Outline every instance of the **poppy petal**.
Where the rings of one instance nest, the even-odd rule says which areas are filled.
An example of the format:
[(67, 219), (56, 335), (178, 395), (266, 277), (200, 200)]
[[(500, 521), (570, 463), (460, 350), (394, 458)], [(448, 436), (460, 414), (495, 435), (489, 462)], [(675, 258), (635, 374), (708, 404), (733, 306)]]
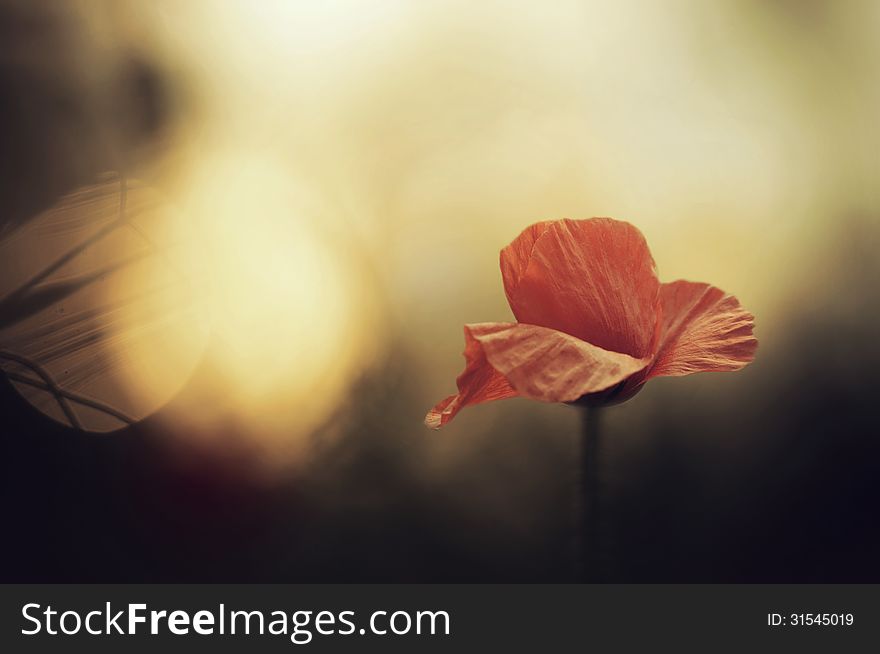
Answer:
[(505, 290), (512, 310), (518, 321), (564, 332), (605, 350), (628, 354), (636, 358), (645, 357), (652, 351), (656, 326), (659, 289), (656, 267), (644, 237), (638, 229), (628, 223), (607, 218), (594, 218), (587, 220), (562, 220), (534, 225), (523, 232), (501, 255)]
[(514, 397), (518, 395), (503, 375), (493, 368), (488, 362), (482, 347), (472, 334), (471, 329), (478, 325), (466, 325), (464, 329), (465, 337), (465, 350), (466, 368), (457, 378), (458, 393), (446, 398), (429, 411), (424, 421), (427, 427), (438, 429), (446, 424), (465, 406)]
[(479, 323), (465, 326), (467, 368), (458, 379), (459, 393), (446, 399), (430, 411), (425, 421), (429, 427), (438, 428), (448, 422), (464, 406), (517, 395), (546, 402), (570, 402), (590, 393), (606, 390), (646, 367), (648, 359), (636, 359), (625, 354), (607, 351), (557, 330), (521, 323)]
[(636, 359), (628, 355), (603, 349), (560, 331), (534, 325), (520, 323), (510, 324), (489, 323), (469, 326), (470, 334), (480, 345), (490, 365), (504, 376), (513, 388), (523, 397), (546, 402), (571, 402), (586, 394), (605, 390), (623, 381), (647, 366), (649, 359)]
[(708, 284), (680, 280), (662, 285), (660, 293), (662, 317), (659, 349), (648, 377), (686, 375), (698, 372), (739, 370), (753, 360), (758, 343), (753, 334), (754, 316), (742, 308), (736, 297)]
[(543, 221), (534, 224), (523, 230), (518, 237), (500, 252), (500, 265), (505, 291), (510, 302), (510, 296), (515, 293), (520, 280), (526, 271), (531, 258), (535, 243), (554, 221)]

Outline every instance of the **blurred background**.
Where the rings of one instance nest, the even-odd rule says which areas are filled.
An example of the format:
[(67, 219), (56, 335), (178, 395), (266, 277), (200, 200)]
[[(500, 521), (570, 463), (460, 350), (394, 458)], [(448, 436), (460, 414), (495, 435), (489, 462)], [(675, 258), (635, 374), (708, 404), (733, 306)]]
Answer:
[[(86, 410), (75, 430), (52, 397), (6, 360), (0, 386), (1, 581), (569, 581), (578, 415), (573, 407), (509, 400), (467, 410), (440, 433), (422, 426), (425, 411), (452, 391), (463, 363), (462, 323), (511, 319), (498, 271), (498, 250), (539, 219), (607, 215), (631, 221), (645, 233), (664, 281), (685, 278), (717, 284), (755, 314), (760, 346), (756, 361), (742, 372), (654, 380), (631, 402), (604, 411), (602, 579), (626, 582), (880, 582), (880, 412), (872, 379), (880, 367), (880, 129), (880, 4), (873, 2), (519, 2), (302, 0), (2, 2), (0, 6), (0, 250), (0, 349), (22, 347), (77, 392), (119, 409), (131, 425)], [(16, 290), (69, 247), (111, 225), (121, 205), (140, 221), (131, 230), (53, 273), (54, 289), (87, 278), (90, 288), (45, 301), (20, 321)], [(85, 339), (70, 322), (88, 317)]]

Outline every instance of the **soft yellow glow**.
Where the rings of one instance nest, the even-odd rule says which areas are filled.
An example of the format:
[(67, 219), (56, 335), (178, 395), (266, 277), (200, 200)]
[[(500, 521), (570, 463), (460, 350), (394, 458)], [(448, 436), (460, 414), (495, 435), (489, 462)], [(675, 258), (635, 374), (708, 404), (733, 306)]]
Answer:
[(228, 2), (218, 7), (213, 3), (209, 3), (210, 8), (219, 21), (223, 21), (232, 26), (245, 38), (254, 37), (259, 38), (262, 46), (284, 54), (288, 65), (296, 55), (349, 55), (352, 41), (372, 33), (383, 25), (398, 18), (407, 7), (406, 0), (365, 3), (360, 0), (323, 0), (319, 2), (288, 0), (263, 0), (257, 4), (244, 1)]
[[(645, 232), (664, 280), (682, 277), (710, 282), (738, 296), (756, 315), (762, 344), (783, 338), (790, 310), (827, 271), (815, 262), (848, 215), (873, 215), (876, 139), (869, 127), (879, 104), (875, 89), (877, 41), (868, 28), (877, 9), (838, 7), (828, 13), (820, 34), (779, 3), (685, 3), (673, 8), (636, 1), (612, 3), (560, 0), (547, 7), (531, 2), (432, 0), (217, 2), (160, 2), (155, 52), (180, 76), (182, 142), (169, 157), (176, 194), (192, 199), (186, 213), (209, 225), (215, 218), (213, 254), (204, 249), (205, 235), (194, 229), (186, 247), (222, 286), (213, 299), (217, 339), (227, 343), (215, 356), (220, 374), (209, 384), (240, 403), (250, 426), (274, 413), (256, 410), (280, 387), (291, 391), (277, 419), (318, 424), (293, 410), (301, 403), (311, 412), (308, 387), (327, 388), (325, 410), (344, 409), (346, 370), (361, 366), (370, 348), (352, 344), (333, 355), (326, 344), (355, 337), (370, 343), (377, 332), (361, 321), (372, 295), (361, 291), (362, 267), (344, 258), (355, 251), (371, 264), (385, 303), (381, 312), (397, 350), (405, 353), (424, 392), (424, 408), (448, 391), (461, 366), (461, 323), (509, 318), (497, 265), (497, 252), (525, 226), (539, 219), (607, 215), (631, 221)], [(302, 325), (292, 303), (276, 306), (285, 296), (322, 310), (315, 323)], [(320, 336), (305, 355), (277, 340), (282, 331), (305, 341)], [(325, 280), (327, 291), (303, 286), (300, 281), (311, 276)], [(292, 264), (280, 250), (300, 251), (304, 243), (315, 243)], [(217, 413), (209, 402), (191, 402), (199, 414)], [(303, 367), (309, 373), (290, 380), (286, 369)], [(265, 330), (264, 344), (240, 336)], [(255, 378), (252, 360), (267, 368)]]
[(210, 324), (204, 310), (201, 290), (192, 269), (180, 257), (179, 245), (175, 239), (175, 231), (184, 218), (162, 193), (135, 180), (127, 180), (129, 225), (110, 235), (102, 245), (104, 251), (96, 253), (99, 261), (136, 256), (140, 252), (149, 251), (150, 256), (126, 266), (107, 279), (103, 288), (103, 302), (117, 307), (110, 315), (111, 335), (102, 342), (105, 357), (116, 363), (123, 380), (112, 379), (115, 388), (105, 388), (100, 395), (124, 395), (125, 400), (111, 401), (112, 405), (124, 408), (129, 404), (142, 405), (145, 409), (132, 414), (140, 419), (160, 409), (182, 390), (201, 362), (208, 344)]
[(372, 355), (373, 322), (368, 291), (339, 241), (331, 247), (319, 228), (323, 217), (321, 203), (284, 168), (282, 163), (252, 152), (232, 152), (207, 158), (187, 183), (185, 228), (178, 230), (179, 251), (204, 283), (204, 306), (214, 330), (208, 366), (219, 374), (193, 382), (210, 388), (195, 389), (195, 397), (211, 394), (220, 405), (184, 404), (190, 418), (203, 425), (233, 417), (250, 426), (256, 435), (291, 447), (298, 436), (317, 426), (341, 402), (343, 393)]
[[(152, 189), (129, 179), (124, 182), (126, 202), (120, 202), (123, 185), (117, 175), (108, 175), (65, 196), (0, 245), (0, 259), (4, 273), (0, 296), (6, 300), (4, 321), (0, 326), (0, 348), (17, 357), (13, 365), (7, 356), (2, 360), (23, 396), (48, 415), (62, 422), (95, 432), (113, 431), (155, 413), (180, 391), (198, 365), (207, 342), (206, 326), (190, 276), (169, 260), (165, 232), (178, 218), (164, 199)], [(49, 379), (70, 396), (67, 408), (49, 387), (39, 385)]]

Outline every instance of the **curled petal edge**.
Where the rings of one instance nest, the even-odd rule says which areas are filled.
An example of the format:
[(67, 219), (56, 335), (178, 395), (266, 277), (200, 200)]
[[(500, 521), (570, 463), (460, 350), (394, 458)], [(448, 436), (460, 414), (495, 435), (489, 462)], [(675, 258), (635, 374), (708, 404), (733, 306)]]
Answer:
[(622, 353), (608, 351), (557, 330), (521, 323), (480, 323), (465, 326), (465, 356), (467, 363), (465, 370), (457, 379), (458, 393), (443, 400), (428, 413), (425, 420), (426, 426), (437, 429), (446, 424), (465, 406), (518, 396), (545, 402), (572, 402), (587, 394), (607, 390), (646, 368), (650, 362), (649, 358), (638, 359)]
[(645, 380), (661, 376), (682, 376), (700, 372), (736, 371), (748, 365), (754, 358), (758, 343), (753, 334), (755, 317), (741, 306), (737, 298), (709, 284), (679, 280), (661, 285), (661, 323), (659, 348)]

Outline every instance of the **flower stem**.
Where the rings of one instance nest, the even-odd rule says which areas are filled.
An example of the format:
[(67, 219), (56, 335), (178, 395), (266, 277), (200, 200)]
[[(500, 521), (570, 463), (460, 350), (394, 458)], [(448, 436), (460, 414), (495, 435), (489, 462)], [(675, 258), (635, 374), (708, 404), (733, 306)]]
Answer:
[(601, 541), (600, 464), (601, 449), (600, 430), (600, 417), (601, 409), (596, 407), (583, 407), (581, 411), (582, 426), (579, 446), (579, 511), (576, 517), (579, 537), (578, 568), (579, 575), (578, 581), (585, 583), (594, 583), (601, 580)]

